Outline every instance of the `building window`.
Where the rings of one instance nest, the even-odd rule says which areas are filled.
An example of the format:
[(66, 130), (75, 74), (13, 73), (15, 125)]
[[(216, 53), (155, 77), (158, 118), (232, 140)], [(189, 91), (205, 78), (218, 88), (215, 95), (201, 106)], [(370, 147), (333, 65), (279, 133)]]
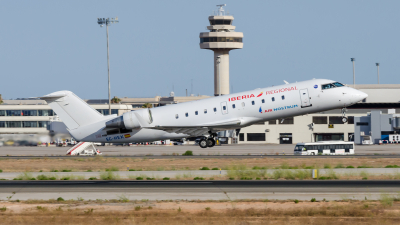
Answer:
[(178, 113), (177, 115), (176, 113), (175, 118), (178, 119), (179, 117)]
[(21, 110), (6, 110), (6, 116), (21, 116)]
[(237, 42), (241, 43), (243, 42), (243, 38), (233, 37), (206, 37), (204, 38), (200, 38), (200, 43), (209, 42)]
[(354, 116), (349, 116), (348, 119), (347, 123), (350, 124), (354, 124)]
[(0, 121), (0, 127), (4, 128), (5, 126), (5, 122), (4, 121)]
[(37, 110), (23, 110), (22, 112), (22, 116), (37, 116)]
[(232, 108), (235, 109), (235, 104), (232, 104)]
[(344, 124), (342, 120), (342, 117), (340, 116), (330, 116), (329, 119), (329, 124)]
[[(41, 116), (53, 116), (53, 110), (38, 110), (38, 115)], [(104, 115), (108, 115), (108, 111), (107, 109), (107, 114)]]
[(195, 111), (195, 115), (198, 115), (198, 111)]
[(244, 141), (244, 133), (240, 133), (239, 136), (239, 141)]
[(367, 122), (357, 122), (356, 125), (359, 126), (367, 126), (370, 124)]
[(281, 97), (283, 101), (285, 98), (285, 96), (283, 95)]
[(48, 121), (38, 121), (39, 128), (40, 127), (48, 128), (46, 127), (48, 126), (50, 122)]
[(264, 103), (265, 103), (265, 99), (262, 99), (261, 102)]
[(313, 123), (316, 124), (327, 124), (327, 116), (313, 116)]
[(273, 97), (270, 99), (273, 101), (275, 101), (275, 98)]
[(6, 121), (6, 127), (12, 127), (10, 128), (17, 127), (22, 127), (21, 121)]
[(0, 116), (6, 116), (6, 111), (4, 110), (0, 110)]
[(266, 140), (265, 133), (247, 133), (247, 141), (264, 141)]
[(283, 122), (279, 124), (294, 124), (294, 118), (292, 117), (288, 117), (290, 118), (284, 118)]
[(255, 125), (265, 125), (265, 121), (260, 121), (255, 123), (253, 124)]
[(186, 111), (185, 116), (188, 117), (188, 113)]
[(269, 120), (268, 123), (270, 125), (276, 125), (276, 120)]
[(255, 105), (255, 101), (252, 101), (252, 105)]
[(117, 114), (118, 116), (118, 109), (111, 109), (111, 113), (113, 114)]
[(37, 121), (23, 121), (22, 124), (23, 127), (37, 127)]
[(217, 108), (214, 107), (214, 112), (217, 112)]

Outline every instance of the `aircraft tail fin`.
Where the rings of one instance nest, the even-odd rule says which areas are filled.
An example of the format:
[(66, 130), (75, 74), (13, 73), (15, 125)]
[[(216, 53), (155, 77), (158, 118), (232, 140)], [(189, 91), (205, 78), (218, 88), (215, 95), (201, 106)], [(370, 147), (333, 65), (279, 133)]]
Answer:
[(84, 125), (90, 124), (99, 121), (104, 117), (104, 116), (90, 106), (88, 104), (73, 93), (69, 91), (59, 91), (38, 98), (45, 100), (48, 104), (64, 123), (70, 131)]

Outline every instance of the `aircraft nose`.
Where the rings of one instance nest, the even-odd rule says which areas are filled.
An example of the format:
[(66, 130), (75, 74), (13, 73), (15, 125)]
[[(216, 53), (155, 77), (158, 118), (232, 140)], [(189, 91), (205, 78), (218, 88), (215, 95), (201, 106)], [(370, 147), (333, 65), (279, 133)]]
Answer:
[(362, 101), (364, 99), (368, 97), (369, 96), (365, 93), (361, 91), (356, 90), (354, 94), (353, 92), (353, 98), (355, 101), (356, 102)]

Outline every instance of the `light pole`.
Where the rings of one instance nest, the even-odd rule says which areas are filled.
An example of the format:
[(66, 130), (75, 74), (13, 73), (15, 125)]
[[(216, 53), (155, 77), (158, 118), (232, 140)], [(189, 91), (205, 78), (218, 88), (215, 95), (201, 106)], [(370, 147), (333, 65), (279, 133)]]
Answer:
[(376, 63), (377, 69), (378, 83), (379, 84), (380, 84), (379, 77), (379, 63)]
[(351, 58), (351, 60), (353, 64), (353, 86), (355, 89), (355, 58)]
[(221, 86), (220, 79), (221, 81), (220, 74), (220, 66), (221, 58), (219, 55), (216, 60), (217, 64), (217, 68), (218, 72), (217, 70), (218, 76), (218, 95), (221, 96)]
[(108, 91), (109, 109), (109, 115), (111, 115), (111, 103), (110, 84), (110, 72), (109, 53), (109, 37), (108, 26), (114, 23), (118, 23), (118, 17), (114, 18), (96, 18), (98, 19), (97, 23), (102, 27), (105, 25), (106, 25), (107, 43), (107, 56), (108, 74)]

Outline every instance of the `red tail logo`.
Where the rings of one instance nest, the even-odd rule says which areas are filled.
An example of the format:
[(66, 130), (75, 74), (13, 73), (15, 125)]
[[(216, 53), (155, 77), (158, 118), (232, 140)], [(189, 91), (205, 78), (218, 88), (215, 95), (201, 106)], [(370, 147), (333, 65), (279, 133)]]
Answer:
[(258, 95), (256, 96), (258, 97), (262, 96), (263, 92), (262, 92)]

